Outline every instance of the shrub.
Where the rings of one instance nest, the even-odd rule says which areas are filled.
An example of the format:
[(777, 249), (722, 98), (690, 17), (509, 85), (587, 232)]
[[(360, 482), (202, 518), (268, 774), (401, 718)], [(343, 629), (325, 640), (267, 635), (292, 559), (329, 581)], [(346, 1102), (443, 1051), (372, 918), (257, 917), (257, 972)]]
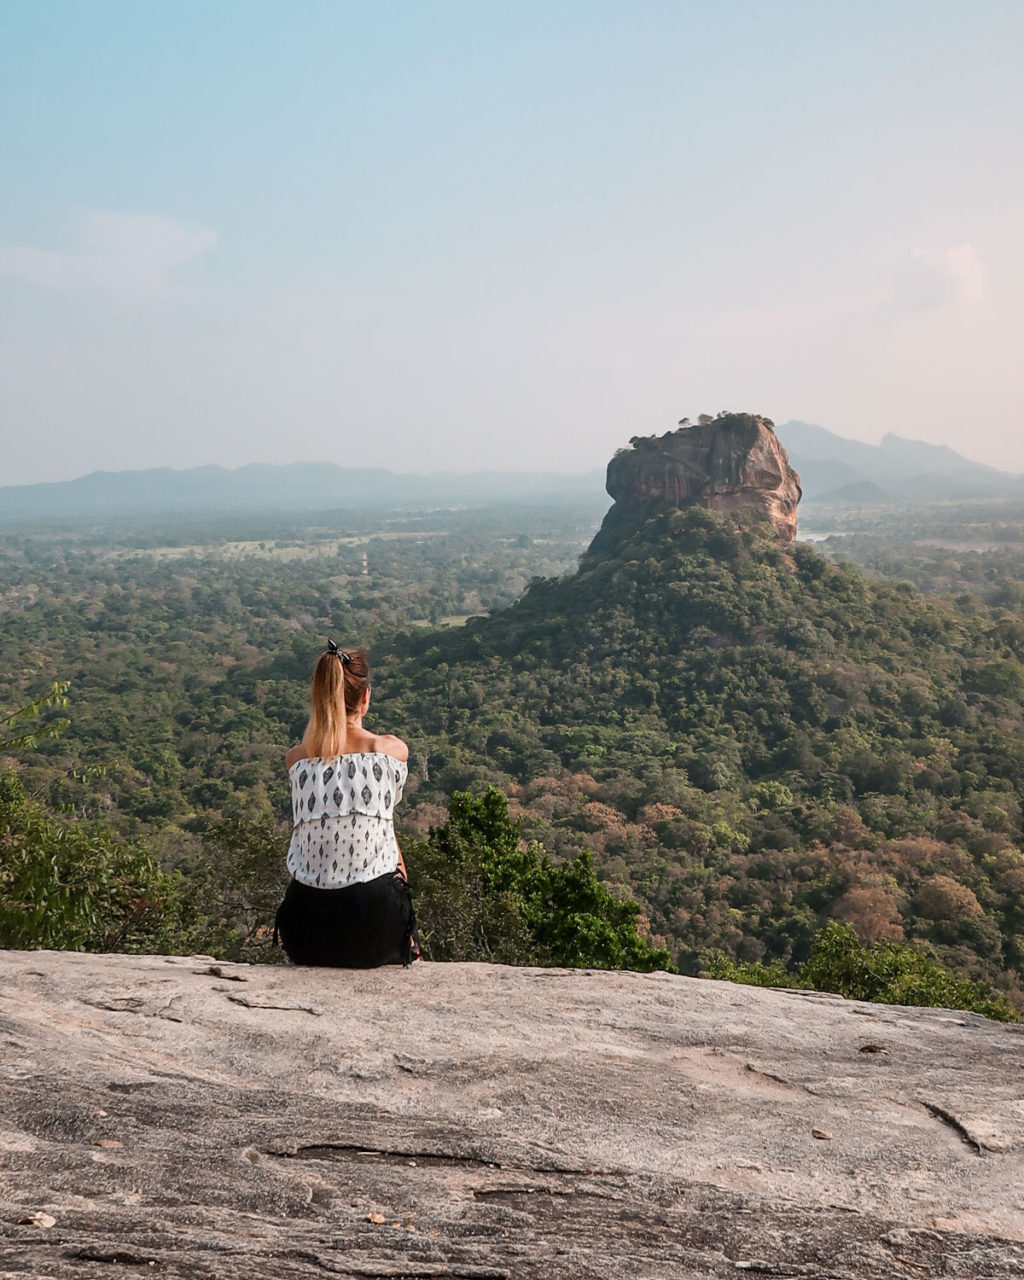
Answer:
[(0, 773), (0, 947), (19, 949), (47, 948), (73, 950), (167, 953), (189, 947), (189, 931), (183, 918), (180, 877), (160, 871), (142, 848), (123, 841), (102, 824), (66, 824), (29, 798), (14, 771)]
[(668, 951), (653, 946), (638, 933), (639, 906), (634, 901), (618, 899), (598, 881), (589, 851), (583, 850), (571, 861), (553, 866), (540, 844), (523, 845), (519, 822), (509, 819), (506, 795), (491, 786), (479, 798), (463, 791), (452, 794), (447, 823), (431, 830), (427, 841), (407, 841), (405, 850), (424, 954), (432, 960), (489, 961), (511, 964), (649, 970), (672, 968)]
[(283, 963), (283, 953), (272, 946), (274, 919), (288, 883), (286, 862), (289, 839), (271, 814), (265, 813), (252, 818), (230, 818), (208, 824), (202, 834), (201, 858), (190, 866), (187, 873), (188, 897), (202, 933), (202, 950), (218, 957), (234, 961)]
[(789, 974), (779, 960), (770, 965), (738, 963), (724, 956), (713, 957), (706, 969), (707, 976), (751, 985), (800, 987), (837, 993), (849, 998), (881, 1003), (969, 1010), (999, 1021), (1018, 1021), (1015, 1011), (986, 985), (956, 976), (913, 946), (884, 941), (868, 945), (860, 943), (852, 926), (831, 921), (814, 935), (808, 960), (795, 974)]
[(1013, 1021), (1016, 1017), (1005, 1001), (993, 995), (985, 985), (956, 976), (912, 946), (889, 942), (861, 945), (852, 927), (832, 921), (815, 936), (809, 957), (800, 974), (801, 984), (813, 989), (836, 992), (850, 998), (885, 1003), (972, 1010), (998, 1020)]
[(710, 960), (704, 973), (710, 978), (763, 987), (788, 987), (796, 985), (782, 961), (777, 959), (769, 963), (737, 961), (720, 953)]

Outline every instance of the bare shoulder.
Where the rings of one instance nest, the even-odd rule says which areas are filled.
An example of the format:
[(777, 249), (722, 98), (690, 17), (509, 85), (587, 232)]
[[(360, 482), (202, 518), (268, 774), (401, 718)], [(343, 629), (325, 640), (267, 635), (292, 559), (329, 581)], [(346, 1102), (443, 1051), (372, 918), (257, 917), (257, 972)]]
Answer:
[(402, 762), (407, 762), (409, 755), (409, 749), (406, 743), (396, 735), (375, 735), (374, 744), (374, 750), (392, 757)]
[(286, 756), (286, 768), (290, 769), (297, 762), (302, 759), (307, 758), (307, 751), (304, 743), (300, 743), (289, 750)]

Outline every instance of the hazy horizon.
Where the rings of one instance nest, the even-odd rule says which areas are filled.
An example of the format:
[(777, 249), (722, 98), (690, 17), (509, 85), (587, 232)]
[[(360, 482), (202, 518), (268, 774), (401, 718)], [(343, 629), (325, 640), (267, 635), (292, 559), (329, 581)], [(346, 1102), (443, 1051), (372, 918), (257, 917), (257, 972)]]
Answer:
[(579, 473), (600, 470), (631, 435), (668, 431), (682, 417), (728, 409), (819, 424), (841, 436), (877, 444), (886, 432), (938, 444), (999, 469), (1024, 473), (1024, 363), (1021, 359), (1024, 195), (1024, 6), (1011, 0), (832, 3), (730, 0), (712, 8), (683, 0), (526, 0), (515, 5), (399, 0), (372, 8), (333, 0), (228, 0), (157, 6), (41, 0), (0, 6), (0, 370), (2, 485), (72, 479), (92, 472), (322, 460), (410, 473), (496, 471)]
[[(567, 479), (577, 479), (591, 475), (603, 476), (611, 455), (598, 466), (570, 470), (565, 468), (479, 467), (439, 466), (430, 470), (407, 468), (400, 465), (384, 468), (374, 468), (369, 464), (330, 462), (336, 466), (351, 466), (357, 470), (385, 470), (399, 476), (437, 476), (445, 474), (464, 476), (476, 474), (513, 475), (519, 474), (561, 476)], [(176, 467), (163, 464), (134, 468), (106, 468), (100, 467), (55, 481), (42, 480), (11, 483), (17, 486), (44, 483), (63, 483), (84, 479), (97, 474), (120, 474), (165, 469), (177, 472), (200, 470), (211, 467), (231, 471), (241, 470), (248, 467), (305, 466), (318, 464), (322, 459), (297, 457), (283, 462), (270, 462), (260, 458), (234, 464), (199, 462)], [(963, 450), (955, 450), (969, 462), (981, 462)], [(1024, 470), (1018, 472), (1011, 468), (999, 468), (1011, 475), (1024, 475)], [(877, 446), (881, 442), (868, 440), (861, 442)], [(776, 423), (776, 428), (785, 428), (786, 423)], [(623, 441), (616, 449), (628, 445), (628, 441)], [(9, 482), (0, 481), (0, 489)], [(930, 443), (925, 441), (911, 441), (915, 443)], [(817, 427), (822, 424), (803, 424)], [(907, 440), (911, 437), (900, 437)]]

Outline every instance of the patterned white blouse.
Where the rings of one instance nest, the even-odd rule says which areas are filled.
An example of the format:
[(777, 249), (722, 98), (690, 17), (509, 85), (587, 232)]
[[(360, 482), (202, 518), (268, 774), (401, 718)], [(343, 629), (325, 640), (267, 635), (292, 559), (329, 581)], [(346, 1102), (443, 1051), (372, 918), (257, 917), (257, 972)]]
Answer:
[(408, 773), (407, 764), (380, 752), (359, 752), (328, 758), (304, 758), (289, 768), (294, 825), (286, 863), (294, 879), (316, 888), (338, 888), (372, 879), (398, 868), (399, 850), (394, 834), (393, 811), (401, 797)]

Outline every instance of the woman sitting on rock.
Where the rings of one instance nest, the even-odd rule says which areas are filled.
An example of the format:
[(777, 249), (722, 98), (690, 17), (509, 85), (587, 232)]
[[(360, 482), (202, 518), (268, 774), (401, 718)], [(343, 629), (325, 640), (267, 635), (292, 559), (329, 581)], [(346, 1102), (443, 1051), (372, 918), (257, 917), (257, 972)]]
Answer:
[(297, 964), (361, 968), (410, 962), (420, 957), (415, 938), (415, 920), (404, 861), (394, 834), (393, 813), (407, 778), (408, 747), (399, 737), (373, 734), (362, 725), (370, 700), (369, 666), (365, 649), (342, 650), (332, 640), (315, 665), (312, 684), (312, 711), (303, 741), (288, 752), (286, 762), (290, 778), (294, 826), (286, 863), (292, 877), (276, 919), (286, 954)]

